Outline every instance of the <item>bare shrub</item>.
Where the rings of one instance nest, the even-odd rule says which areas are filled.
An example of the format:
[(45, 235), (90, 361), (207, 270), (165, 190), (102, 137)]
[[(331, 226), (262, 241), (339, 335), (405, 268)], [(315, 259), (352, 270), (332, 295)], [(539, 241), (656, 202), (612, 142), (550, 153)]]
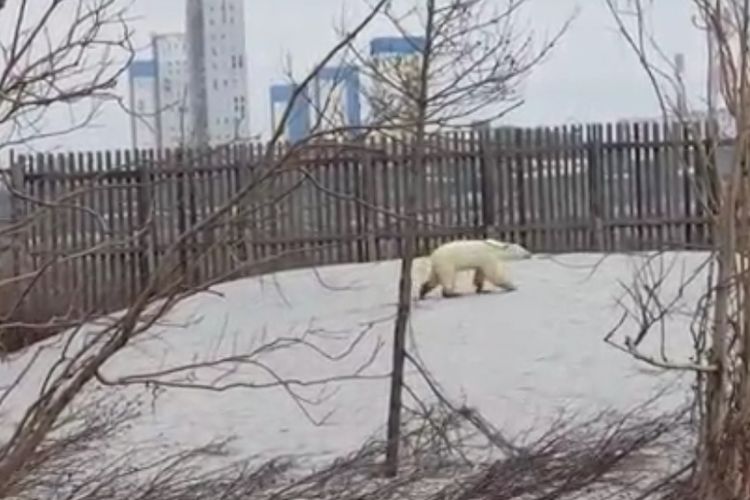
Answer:
[[(635, 336), (627, 336), (621, 348), (639, 360), (664, 370), (689, 372), (695, 376), (695, 411), (701, 427), (696, 440), (696, 466), (692, 490), (684, 493), (702, 500), (733, 500), (750, 496), (750, 457), (748, 453), (750, 416), (750, 277), (747, 264), (750, 222), (750, 180), (747, 169), (750, 152), (748, 140), (750, 73), (750, 2), (737, 0), (693, 0), (694, 28), (701, 31), (707, 41), (706, 89), (707, 107), (696, 111), (686, 97), (687, 93), (681, 73), (664, 55), (649, 20), (652, 2), (645, 0), (604, 0), (619, 30), (639, 62), (657, 97), (664, 120), (672, 122), (671, 133), (673, 138), (688, 137), (697, 158), (695, 182), (690, 186), (706, 214), (712, 242), (704, 267), (708, 268), (701, 296), (691, 311), (694, 317), (691, 328), (682, 332), (684, 340), (692, 343), (692, 352), (687, 355), (675, 355), (662, 348), (658, 356), (647, 353), (641, 343), (650, 338), (664, 339), (663, 317), (678, 313), (672, 302), (664, 301), (659, 269), (654, 272), (658, 282), (636, 283), (630, 290), (641, 319)], [(686, 276), (686, 281), (694, 279), (698, 272)]]
[[(564, 415), (547, 427), (533, 429), (536, 437), (515, 444), (524, 450), (521, 454), (491, 460), (466, 458), (476, 454), (478, 443), (455, 439), (446, 447), (446, 436), (477, 436), (470, 423), (439, 405), (430, 405), (426, 414), (408, 413), (405, 419), (400, 450), (400, 472), (397, 478), (385, 478), (379, 473), (386, 444), (382, 439), (373, 438), (359, 450), (310, 475), (302, 475), (288, 485), (273, 491), (269, 498), (285, 499), (314, 497), (328, 499), (361, 498), (384, 499), (408, 498), (421, 499), (505, 499), (509, 500), (595, 498), (656, 498), (675, 489), (691, 465), (684, 438), (690, 431), (685, 410), (655, 416), (644, 413), (646, 407), (642, 406), (625, 415), (614, 412), (604, 412), (574, 424)], [(672, 463), (663, 459), (664, 454), (681, 454), (683, 459)]]

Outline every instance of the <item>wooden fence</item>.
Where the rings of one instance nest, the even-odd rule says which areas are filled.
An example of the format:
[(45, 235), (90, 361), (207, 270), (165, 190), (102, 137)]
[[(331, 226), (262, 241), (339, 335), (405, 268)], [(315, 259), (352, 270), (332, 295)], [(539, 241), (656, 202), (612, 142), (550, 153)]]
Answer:
[[(259, 145), (234, 146), (213, 151), (141, 151), (85, 152), (48, 155), (16, 155), (12, 160), (13, 220), (34, 219), (14, 236), (14, 273), (44, 269), (26, 303), (28, 307), (56, 304), (57, 314), (80, 314), (119, 309), (140, 292), (157, 269), (174, 268), (163, 280), (182, 279), (192, 283), (220, 280), (254, 272), (298, 266), (370, 261), (398, 257), (405, 223), (405, 172), (410, 158), (404, 146), (382, 139), (360, 144), (316, 145), (297, 150), (279, 148), (273, 155), (275, 165), (284, 157), (283, 166), (270, 170)], [(416, 190), (419, 252), (424, 254), (443, 241), (456, 238), (489, 236), (522, 242), (535, 252), (616, 251), (707, 246), (710, 236), (704, 207), (694, 181), (702, 138), (687, 139), (684, 130), (649, 122), (625, 125), (596, 125), (447, 134), (429, 142), (426, 167), (418, 172)]]

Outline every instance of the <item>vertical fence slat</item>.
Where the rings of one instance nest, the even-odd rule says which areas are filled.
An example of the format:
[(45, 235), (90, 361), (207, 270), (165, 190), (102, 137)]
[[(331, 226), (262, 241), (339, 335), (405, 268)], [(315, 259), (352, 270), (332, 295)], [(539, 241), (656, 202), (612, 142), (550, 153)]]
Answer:
[(614, 138), (614, 133), (612, 125), (608, 123), (602, 133), (601, 156), (602, 154), (603, 183), (605, 195), (605, 202), (602, 208), (603, 225), (605, 229), (605, 240), (606, 250), (610, 252), (615, 251), (619, 248), (618, 244), (616, 227), (612, 226), (612, 221), (616, 220), (617, 216), (617, 208), (619, 201), (615, 187), (615, 180), (617, 177), (613, 161), (615, 157), (612, 145)]
[(41, 273), (38, 281), (39, 285), (35, 290), (35, 301), (46, 304), (51, 304), (49, 295), (50, 285), (49, 256), (51, 226), (50, 221), (51, 215), (49, 210), (44, 203), (49, 197), (48, 162), (47, 156), (43, 154), (38, 154), (35, 167), (38, 177), (37, 209), (42, 214), (39, 218), (39, 237), (38, 248)]
[(64, 200), (65, 194), (61, 177), (57, 175), (64, 170), (64, 155), (60, 153), (56, 155), (48, 154), (47, 159), (47, 171), (49, 176), (48, 201), (52, 203), (54, 208), (49, 211), (50, 230), (49, 247), (49, 258), (52, 263), (48, 273), (50, 287), (47, 292), (51, 300), (50, 304), (58, 304), (61, 313), (67, 311), (69, 304), (61, 302), (70, 300), (69, 295), (61, 293), (63, 289), (58, 289), (61, 278), (65, 281), (65, 265), (60, 263), (60, 258), (65, 246), (61, 240), (67, 240), (67, 234), (61, 226), (63, 207), (68, 204)]
[[(86, 275), (80, 269), (81, 259), (75, 256), (79, 251), (79, 231), (80, 209), (71, 209), (67, 215), (67, 224), (66, 231), (67, 235), (66, 252), (69, 259), (70, 284), (72, 291), (70, 300), (73, 302), (71, 312), (78, 317), (82, 311), (83, 281), (82, 277)], [(65, 163), (65, 167), (61, 175), (65, 175), (63, 186), (69, 197), (68, 202), (73, 206), (81, 206), (81, 201), (76, 175), (81, 163), (78, 159), (83, 159), (81, 154), (68, 153)]]
[(626, 123), (621, 125), (619, 130), (618, 139), (620, 143), (619, 153), (620, 169), (622, 176), (621, 189), (622, 187), (624, 215), (621, 227), (622, 228), (624, 249), (629, 250), (633, 250), (634, 230), (632, 223), (636, 216), (635, 203), (635, 195), (633, 187), (635, 178), (631, 156), (631, 149), (629, 145), (630, 139), (630, 124)]
[(485, 237), (497, 238), (498, 236), (496, 219), (498, 190), (497, 175), (497, 165), (494, 146), (493, 139), (489, 131), (483, 131), (476, 136), (477, 140), (477, 149), (480, 156), (479, 160), (480, 170), (479, 178), (480, 182), (478, 191), (481, 196), (478, 203), (481, 214)]
[[(561, 132), (560, 127), (554, 127), (551, 132), (551, 144), (554, 149), (552, 156), (552, 171), (553, 181), (551, 182), (553, 193), (553, 201), (554, 211), (550, 219), (555, 224), (554, 237), (554, 250), (561, 251), (565, 249), (566, 239), (564, 206), (566, 195), (563, 180), (564, 171), (562, 167), (562, 155), (561, 151), (563, 144), (563, 138)], [(553, 252), (553, 249), (548, 250)]]
[(576, 217), (575, 245), (574, 250), (579, 251), (585, 248), (589, 239), (589, 230), (588, 205), (585, 200), (587, 192), (586, 182), (588, 177), (582, 157), (585, 155), (584, 134), (583, 126), (573, 126), (573, 139), (574, 147), (571, 153), (571, 157), (575, 190), (574, 201)]
[[(691, 124), (681, 125), (681, 136), (683, 140), (683, 156), (680, 170), (682, 190), (683, 213), (686, 219), (693, 217), (692, 202), (692, 192), (691, 183), (692, 179), (691, 170), (692, 165), (693, 149), (690, 144), (692, 137), (690, 133)], [(684, 241), (686, 245), (691, 246), (694, 244), (693, 237), (693, 226), (689, 220), (683, 221)]]
[(112, 242), (116, 237), (117, 226), (114, 218), (115, 196), (115, 190), (112, 185), (113, 181), (112, 177), (103, 177), (102, 172), (106, 169), (105, 162), (111, 165), (111, 161), (107, 161), (110, 156), (110, 152), (97, 152), (95, 157), (89, 165), (89, 186), (91, 190), (90, 207), (93, 213), (101, 215), (101, 220), (106, 226), (108, 244), (104, 245), (96, 218), (91, 216), (86, 217), (89, 221), (87, 229), (91, 248), (96, 247), (92, 255), (93, 285), (92, 306), (96, 312), (111, 309), (114, 302), (111, 291), (105, 288), (106, 284), (110, 282), (112, 290), (119, 288), (122, 275), (116, 277), (113, 271), (111, 281), (107, 279), (109, 273), (108, 269), (110, 264), (115, 265)]
[[(28, 189), (26, 184), (28, 155), (21, 155), (16, 157), (15, 153), (11, 151), (10, 182), (11, 191), (10, 196), (11, 224), (23, 222), (30, 214), (29, 201), (22, 196), (28, 194)], [(29, 271), (27, 262), (21, 260), (29, 250), (29, 234), (25, 231), (14, 231), (11, 236), (13, 267), (12, 271), (14, 278)], [(18, 299), (23, 295), (28, 284), (27, 280), (21, 280), (14, 285)], [(16, 305), (18, 313), (23, 318), (28, 312), (29, 299), (27, 299)]]
[[(26, 191), (29, 201), (25, 204), (27, 209), (26, 212), (28, 216), (33, 217), (37, 215), (39, 207), (33, 201), (38, 196), (37, 193), (39, 183), (34, 180), (36, 158), (34, 154), (25, 156), (27, 161), (24, 172), (24, 182), (27, 187)], [(34, 271), (39, 269), (40, 260), (38, 257), (38, 242), (41, 233), (39, 225), (35, 219), (29, 225), (29, 235), (27, 241), (30, 256), (31, 266)], [(34, 303), (35, 297), (35, 290), (30, 290), (27, 299), (28, 304)]]
[(552, 137), (550, 127), (545, 127), (541, 130), (540, 141), (543, 149), (540, 158), (541, 192), (540, 217), (545, 228), (541, 251), (548, 252), (554, 249), (554, 244), (555, 236), (553, 228), (552, 214), (554, 213), (554, 202), (553, 179), (552, 166), (553, 162), (552, 145)]

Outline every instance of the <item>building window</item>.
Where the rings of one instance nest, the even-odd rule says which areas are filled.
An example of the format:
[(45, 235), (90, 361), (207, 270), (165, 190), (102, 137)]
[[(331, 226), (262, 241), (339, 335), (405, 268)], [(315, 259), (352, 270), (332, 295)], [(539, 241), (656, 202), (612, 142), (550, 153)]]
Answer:
[(238, 67), (242, 68), (243, 66), (243, 57), (244, 56), (240, 55), (238, 57)]
[(231, 68), (234, 69), (236, 68), (236, 58), (233, 54), (231, 57)]
[(219, 80), (215, 79), (213, 81), (213, 86), (215, 90), (218, 90), (218, 81)]

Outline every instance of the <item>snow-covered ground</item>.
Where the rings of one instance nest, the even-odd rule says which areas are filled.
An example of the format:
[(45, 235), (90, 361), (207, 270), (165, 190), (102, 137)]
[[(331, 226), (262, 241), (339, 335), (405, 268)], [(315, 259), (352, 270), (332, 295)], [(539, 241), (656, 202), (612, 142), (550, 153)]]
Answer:
[[(617, 280), (630, 283), (634, 267), (644, 262), (642, 257), (616, 255), (573, 254), (509, 263), (509, 272), (520, 288), (514, 293), (473, 294), (446, 301), (438, 292), (415, 304), (409, 343), (451, 398), (478, 408), (495, 426), (513, 433), (533, 426), (535, 420), (552, 419), (563, 405), (593, 411), (609, 406), (625, 410), (649, 396), (653, 391), (677, 379), (648, 368), (604, 343), (603, 336), (619, 321), (621, 309), (615, 303), (624, 293)], [(295, 336), (312, 329), (311, 341), (335, 351), (342, 351), (357, 334), (365, 332), (363, 341), (342, 361), (332, 362), (303, 349), (280, 350), (258, 358), (282, 376), (303, 380), (350, 373), (368, 360), (377, 344), (383, 346), (365, 374), (386, 374), (390, 368), (390, 342), (395, 306), (399, 262), (386, 262), (299, 270), (227, 283), (183, 302), (170, 316), (170, 324), (154, 328), (153, 334), (122, 352), (105, 368), (106, 377), (151, 372), (175, 365), (247, 352), (279, 336)], [(385, 378), (344, 382), (327, 387), (327, 399), (309, 410), (318, 419), (330, 414), (324, 425), (314, 426), (283, 389), (233, 389), (220, 392), (173, 388), (157, 394), (122, 440), (129, 446), (141, 441), (199, 445), (215, 437), (237, 436), (232, 448), (241, 456), (289, 454), (323, 456), (351, 451), (385, 423), (389, 388)], [(198, 373), (199, 381), (219, 383), (270, 381), (258, 365), (232, 365), (231, 374), (217, 367)], [(18, 409), (32, 399), (43, 370), (58, 355), (61, 343), (53, 341), (37, 362), (24, 387), (13, 394), (9, 408)], [(675, 314), (665, 331), (675, 357), (689, 352), (689, 317)], [(705, 259), (704, 253), (682, 253), (663, 256), (664, 266), (674, 264), (669, 282), (675, 291), (681, 278)], [(24, 353), (0, 364), (0, 385), (11, 381), (32, 354)], [(684, 304), (694, 304), (703, 281), (684, 293)], [(417, 282), (426, 274), (426, 262), (420, 260), (414, 272)], [(423, 394), (427, 394), (412, 369), (407, 377)], [(686, 395), (679, 390), (662, 403), (668, 406)], [(299, 388), (309, 398), (317, 395), (321, 387)], [(470, 291), (470, 275), (462, 276), (461, 289)], [(691, 379), (685, 376), (676, 382), (686, 388)], [(130, 387), (128, 391), (145, 393), (143, 387)], [(653, 343), (644, 346), (658, 354)]]

